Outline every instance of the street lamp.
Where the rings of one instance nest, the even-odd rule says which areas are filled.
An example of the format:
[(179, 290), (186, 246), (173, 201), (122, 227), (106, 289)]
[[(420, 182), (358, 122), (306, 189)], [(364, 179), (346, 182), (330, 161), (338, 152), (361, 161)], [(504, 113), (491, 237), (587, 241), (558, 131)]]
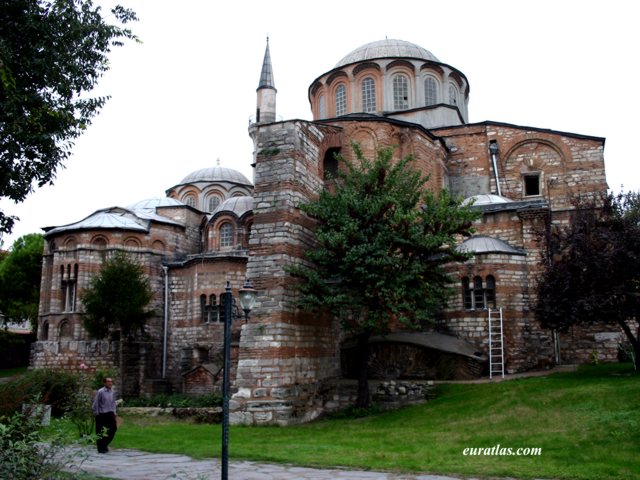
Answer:
[[(231, 330), (233, 319), (235, 313), (236, 318), (241, 318), (232, 308), (233, 300), (230, 283), (227, 280), (224, 303), (225, 307), (224, 318), (224, 343), (223, 376), (223, 407), (222, 430), (222, 453), (221, 480), (228, 480), (228, 454), (229, 432), (229, 400), (230, 368), (230, 354)], [(255, 302), (256, 296), (256, 291), (248, 278), (245, 283), (239, 291), (240, 303), (244, 313), (245, 322), (248, 320), (250, 312)]]

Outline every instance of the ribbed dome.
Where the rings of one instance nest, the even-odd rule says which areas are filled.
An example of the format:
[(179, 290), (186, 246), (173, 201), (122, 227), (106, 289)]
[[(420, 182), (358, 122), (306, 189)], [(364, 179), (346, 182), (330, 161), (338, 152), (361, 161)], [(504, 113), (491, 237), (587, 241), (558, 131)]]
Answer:
[(506, 203), (512, 203), (513, 201), (505, 197), (500, 196), (492, 194), (479, 194), (467, 198), (462, 202), (464, 206), (473, 202), (473, 205), (477, 206), (486, 205), (490, 205)]
[(195, 171), (186, 176), (180, 183), (183, 184), (199, 182), (219, 182), (224, 181), (244, 185), (252, 186), (252, 183), (239, 171), (228, 168), (217, 166), (214, 167), (206, 168)]
[(476, 235), (467, 239), (457, 247), (460, 252), (468, 252), (477, 254), (500, 253), (515, 255), (526, 255), (523, 250), (516, 248), (501, 240), (500, 239), (483, 235)]
[(154, 212), (157, 207), (174, 206), (184, 206), (184, 204), (178, 200), (172, 198), (166, 197), (159, 197), (153, 198), (145, 199), (125, 207), (129, 210), (134, 211), (147, 210), (151, 210)]
[(410, 58), (414, 58), (436, 62), (440, 62), (432, 53), (422, 47), (406, 41), (395, 39), (386, 39), (366, 44), (354, 50), (343, 58), (336, 64), (336, 68), (352, 63), (379, 58), (395, 58), (399, 57)]
[(233, 197), (226, 200), (219, 204), (212, 214), (215, 215), (221, 212), (231, 212), (240, 217), (249, 211), (253, 210), (253, 197), (247, 196), (240, 196), (238, 197)]

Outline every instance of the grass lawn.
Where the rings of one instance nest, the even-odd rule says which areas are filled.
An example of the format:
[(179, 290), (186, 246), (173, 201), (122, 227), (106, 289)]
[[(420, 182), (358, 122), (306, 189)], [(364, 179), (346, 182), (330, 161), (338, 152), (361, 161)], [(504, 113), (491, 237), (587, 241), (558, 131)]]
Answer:
[[(457, 475), (563, 479), (640, 479), (640, 377), (628, 363), (580, 367), (579, 371), (489, 384), (444, 384), (439, 386), (438, 398), (426, 404), (359, 419), (324, 420), (297, 426), (230, 427), (230, 458), (289, 463), (309, 466), (344, 466), (362, 469), (436, 473)], [(112, 445), (116, 448), (133, 448), (153, 452), (173, 452), (201, 458), (220, 456), (220, 425), (187, 424), (165, 419), (128, 416), (125, 420)], [(499, 445), (503, 448), (541, 448), (541, 455), (512, 456), (500, 455), (464, 456), (463, 449), (475, 447), (488, 448)]]

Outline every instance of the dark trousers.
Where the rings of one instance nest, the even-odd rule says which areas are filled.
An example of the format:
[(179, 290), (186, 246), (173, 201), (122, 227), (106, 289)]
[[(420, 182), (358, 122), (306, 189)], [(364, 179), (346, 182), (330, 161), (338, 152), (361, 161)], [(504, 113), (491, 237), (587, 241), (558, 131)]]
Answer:
[(104, 452), (108, 451), (108, 446), (114, 438), (117, 428), (115, 412), (108, 412), (96, 415), (96, 434), (98, 435), (97, 444), (97, 448), (99, 452)]

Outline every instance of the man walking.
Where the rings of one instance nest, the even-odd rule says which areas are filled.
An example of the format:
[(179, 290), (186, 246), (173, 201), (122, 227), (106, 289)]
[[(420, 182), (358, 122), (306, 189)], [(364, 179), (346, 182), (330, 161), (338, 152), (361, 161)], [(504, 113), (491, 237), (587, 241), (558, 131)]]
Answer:
[(104, 386), (98, 390), (93, 400), (92, 409), (95, 416), (96, 432), (98, 436), (97, 443), (97, 448), (99, 453), (106, 453), (109, 451), (108, 446), (113, 439), (117, 430), (116, 413), (116, 401), (112, 378), (106, 377), (103, 382)]

